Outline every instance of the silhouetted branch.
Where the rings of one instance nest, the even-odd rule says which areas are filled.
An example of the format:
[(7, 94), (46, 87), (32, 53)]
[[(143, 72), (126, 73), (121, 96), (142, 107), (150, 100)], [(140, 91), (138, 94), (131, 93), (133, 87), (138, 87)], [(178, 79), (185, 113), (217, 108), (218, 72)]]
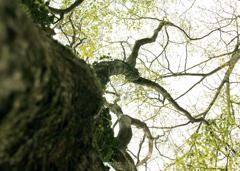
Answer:
[(81, 4), (84, 0), (77, 0), (67, 8), (63, 9), (52, 8), (54, 7), (49, 6), (49, 9), (52, 13), (62, 15), (66, 14), (70, 12), (75, 8)]
[(197, 122), (203, 122), (207, 124), (209, 123), (203, 118), (195, 118), (186, 110), (179, 105), (165, 89), (161, 86), (159, 84), (147, 79), (140, 77), (139, 76), (138, 80), (133, 81), (133, 83), (137, 83), (137, 84), (149, 87), (154, 89), (158, 92), (162, 94), (174, 107), (185, 115), (192, 123)]
[(168, 22), (163, 20), (159, 23), (159, 24), (157, 28), (154, 30), (154, 34), (149, 38), (145, 38), (137, 40), (134, 45), (132, 52), (128, 58), (127, 59), (127, 63), (133, 67), (135, 67), (136, 63), (136, 60), (138, 56), (139, 51), (141, 47), (142, 46), (146, 44), (152, 43), (155, 42), (159, 32), (161, 31), (164, 25), (168, 25)]

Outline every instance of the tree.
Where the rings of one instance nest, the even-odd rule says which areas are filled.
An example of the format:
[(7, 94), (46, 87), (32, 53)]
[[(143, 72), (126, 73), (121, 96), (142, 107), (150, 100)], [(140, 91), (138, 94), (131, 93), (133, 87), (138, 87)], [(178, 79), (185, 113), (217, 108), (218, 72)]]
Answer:
[(90, 67), (83, 60), (77, 59), (71, 51), (47, 36), (45, 32), (35, 26), (25, 14), (17, 8), (17, 5), (9, 1), (0, 1), (0, 8), (1, 12), (0, 21), (1, 32), (0, 41), (1, 46), (0, 51), (1, 55), (0, 59), (1, 67), (0, 102), (0, 138), (1, 142), (0, 149), (0, 170), (107, 170), (98, 156), (95, 140), (93, 134), (95, 129), (96, 119), (102, 104), (101, 96), (102, 92)]
[[(168, 170), (237, 170), (239, 166), (239, 101), (239, 86), (238, 61), (240, 56), (238, 27), (239, 15), (237, 2), (221, 1), (205, 6), (204, 2), (157, 1), (148, 1), (144, 0), (136, 1), (86, 1), (78, 0), (74, 1), (66, 0), (60, 5), (62, 9), (55, 8), (48, 2), (39, 1), (22, 1), (25, 10), (40, 27), (36, 30), (27, 19), (25, 27), (19, 29), (19, 20), (26, 21), (21, 18), (15, 17), (18, 12), (12, 12), (12, 16), (1, 10), (2, 33), (0, 39), (3, 45), (1, 50), (5, 58), (0, 58), (4, 63), (2, 80), (0, 92), (1, 129), (0, 138), (5, 141), (1, 147), (0, 169), (4, 169), (25, 167), (30, 170), (85, 170), (95, 170), (99, 168), (105, 169), (100, 160), (109, 164), (116, 170), (136, 170), (156, 168)], [(53, 27), (57, 33), (57, 39), (68, 46), (68, 48), (52, 40)], [(9, 53), (9, 47), (17, 52), (23, 61), (16, 59), (16, 55)], [(119, 124), (119, 133), (114, 137), (115, 124)], [(111, 116), (116, 115), (116, 123), (112, 124)], [(15, 9), (8, 4), (7, 8), (1, 4), (2, 9)], [(90, 64), (91, 68), (79, 59), (83, 58)], [(30, 28), (33, 36), (26, 36)], [(21, 161), (28, 160), (27, 165)], [(72, 51), (80, 58), (75, 57)], [(35, 73), (33, 77), (30, 73)]]

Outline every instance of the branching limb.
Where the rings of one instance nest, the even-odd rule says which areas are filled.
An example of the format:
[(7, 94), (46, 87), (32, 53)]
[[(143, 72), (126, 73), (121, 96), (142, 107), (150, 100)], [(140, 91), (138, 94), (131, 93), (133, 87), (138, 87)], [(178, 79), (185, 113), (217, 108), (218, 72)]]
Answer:
[(55, 8), (49, 6), (49, 9), (52, 13), (62, 15), (66, 14), (72, 11), (73, 11), (73, 9), (80, 5), (84, 0), (77, 0), (67, 8), (63, 9), (59, 9)]
[(230, 75), (231, 74), (233, 69), (235, 65), (238, 61), (240, 58), (240, 53), (239, 51), (235, 53), (234, 53), (232, 57), (229, 61), (229, 67), (225, 73), (224, 77), (222, 81), (217, 90), (217, 91), (214, 96), (207, 109), (202, 113), (203, 117), (205, 117), (209, 111), (210, 110), (217, 99), (217, 98), (219, 95), (223, 86), (226, 82), (228, 82)]
[(134, 45), (132, 52), (128, 58), (127, 59), (127, 63), (134, 68), (135, 68), (136, 62), (136, 60), (138, 56), (139, 51), (141, 47), (142, 46), (146, 44), (152, 43), (155, 42), (159, 32), (161, 31), (164, 25), (168, 25), (168, 22), (167, 22), (163, 20), (159, 23), (159, 26), (154, 30), (154, 34), (149, 38), (145, 38), (137, 40)]
[(98, 77), (99, 78), (100, 78), (102, 86), (104, 86), (109, 82), (110, 76), (117, 75), (121, 75), (119, 74), (125, 75), (125, 78), (130, 81), (132, 81), (136, 80), (139, 76), (138, 70), (132, 67), (127, 63), (120, 60), (114, 60), (112, 61), (105, 61), (97, 63), (94, 64), (94, 69)]
[(123, 115), (123, 112), (119, 105), (115, 104), (117, 103), (114, 104), (108, 103), (105, 98), (103, 98), (104, 100), (104, 105), (108, 107), (110, 110), (111, 111), (116, 114), (119, 119), (120, 115)]
[(119, 124), (119, 132), (117, 136), (117, 137), (119, 141), (119, 149), (126, 155), (127, 155), (126, 148), (132, 137), (132, 132), (131, 125), (133, 125), (140, 129), (142, 129), (144, 133), (144, 136), (148, 138), (148, 140), (149, 148), (148, 153), (145, 158), (137, 163), (136, 166), (138, 166), (142, 165), (148, 161), (151, 158), (153, 150), (153, 142), (154, 138), (153, 138), (149, 129), (145, 123), (137, 119), (136, 119), (124, 114), (121, 109), (119, 105), (116, 103), (112, 104), (107, 102), (105, 98), (104, 100), (104, 104), (113, 112), (118, 116)]
[(134, 83), (135, 83), (152, 88), (163, 95), (176, 109), (180, 111), (188, 118), (190, 122), (194, 123), (195, 122), (202, 122), (208, 124), (208, 123), (205, 119), (205, 117), (208, 112), (211, 108), (217, 99), (218, 95), (219, 95), (221, 90), (223, 86), (228, 80), (231, 73), (235, 65), (240, 58), (240, 52), (235, 52), (237, 53), (234, 53), (231, 59), (226, 63), (222, 66), (214, 70), (206, 75), (204, 76), (207, 76), (219, 70), (227, 65), (229, 66), (221, 83), (219, 86), (217, 91), (215, 95), (209, 105), (207, 109), (200, 115), (204, 116), (200, 118), (195, 118), (186, 110), (179, 105), (172, 97), (163, 87), (156, 83), (150, 80), (140, 77), (139, 78), (139, 79), (134, 81)]
[(182, 32), (183, 32), (183, 33), (188, 39), (193, 41), (198, 40), (200, 40), (207, 37), (216, 31), (218, 31), (222, 28), (218, 28), (211, 31), (205, 35), (204, 35), (200, 37), (193, 38), (189, 36), (189, 35), (185, 30), (178, 26), (173, 23), (169, 22), (168, 24), (173, 27), (177, 28), (178, 29)]
[(145, 163), (151, 158), (153, 150), (153, 142), (154, 138), (153, 138), (149, 129), (145, 123), (137, 119), (131, 117), (132, 126), (133, 125), (137, 127), (137, 128), (141, 128), (143, 130), (144, 134), (148, 139), (148, 147), (149, 145), (148, 153), (144, 159), (137, 163), (137, 166), (143, 165)]
[(203, 122), (207, 124), (209, 123), (203, 118), (194, 118), (190, 113), (179, 105), (165, 89), (161, 86), (159, 84), (147, 79), (140, 77), (139, 78), (139, 79), (134, 81), (133, 83), (134, 83), (145, 86), (155, 89), (155, 90), (163, 95), (175, 108), (183, 113), (192, 123), (197, 122)]

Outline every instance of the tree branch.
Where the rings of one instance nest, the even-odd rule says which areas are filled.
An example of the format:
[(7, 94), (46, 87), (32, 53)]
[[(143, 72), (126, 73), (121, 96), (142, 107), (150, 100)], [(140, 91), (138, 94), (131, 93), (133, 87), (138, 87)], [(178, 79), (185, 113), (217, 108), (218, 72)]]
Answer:
[[(140, 128), (143, 130), (144, 134), (148, 139), (149, 148), (148, 153), (144, 159), (137, 163), (136, 167), (137, 166), (143, 165), (145, 163), (151, 158), (153, 150), (153, 138), (149, 129), (145, 123), (137, 119), (136, 119), (124, 114), (122, 111), (120, 106), (116, 103), (112, 104), (107, 102), (105, 98), (104, 100), (104, 104), (113, 112), (118, 116), (119, 124), (119, 133), (117, 137), (120, 138), (118, 137), (122, 138), (118, 141), (122, 141), (125, 140), (125, 137), (121, 137), (123, 133), (127, 136), (126, 137), (127, 144), (126, 143), (126, 142), (120, 143), (122, 144), (127, 145), (130, 141), (132, 139), (129, 139), (128, 135), (126, 135), (126, 131), (127, 131), (129, 132), (130, 131), (125, 129), (129, 129), (130, 128), (131, 130), (131, 125), (133, 125), (137, 127), (139, 130)], [(125, 149), (124, 153), (127, 153), (125, 148), (124, 151)], [(124, 129), (126, 130), (123, 130), (120, 129)]]
[(176, 28), (183, 32), (183, 34), (190, 40), (194, 40), (192, 41), (199, 40), (200, 40), (210, 35), (216, 31), (218, 31), (222, 28), (218, 28), (211, 31), (205, 35), (204, 35), (200, 37), (193, 38), (188, 35), (185, 30), (178, 26), (170, 22), (168, 24), (171, 26)]
[(163, 26), (168, 24), (169, 23), (163, 20), (159, 23), (159, 24), (157, 28), (154, 30), (154, 34), (149, 38), (145, 38), (137, 40), (134, 45), (132, 52), (128, 58), (127, 59), (127, 63), (134, 68), (135, 68), (136, 63), (136, 59), (137, 59), (140, 48), (142, 46), (146, 44), (152, 43), (155, 42), (155, 41), (157, 37), (159, 32), (162, 30)]
[(48, 6), (49, 9), (52, 13), (62, 15), (66, 14), (70, 12), (75, 8), (81, 4), (84, 0), (77, 0), (67, 8), (63, 9), (60, 9), (54, 8), (50, 6)]
[(203, 118), (195, 118), (186, 110), (179, 105), (165, 89), (161, 86), (159, 84), (147, 79), (140, 77), (139, 76), (138, 80), (133, 81), (133, 83), (134, 83), (145, 86), (155, 89), (155, 90), (163, 95), (175, 108), (183, 113), (192, 123), (197, 122), (205, 122), (203, 123), (207, 124), (209, 123)]
[(153, 150), (153, 139), (155, 138), (153, 138), (149, 129), (147, 125), (145, 125), (147, 124), (137, 119), (130, 117), (132, 122), (132, 125), (136, 126), (137, 128), (141, 128), (143, 130), (144, 134), (148, 139), (148, 144), (149, 148), (148, 153), (144, 159), (137, 163), (137, 166), (143, 165), (145, 163), (151, 158)]
[(110, 76), (117, 75), (121, 75), (119, 74), (125, 75), (125, 78), (130, 81), (132, 81), (136, 80), (139, 76), (138, 70), (132, 67), (127, 63), (120, 60), (114, 60), (112, 61), (105, 61), (97, 63), (97, 62), (93, 64), (93, 67), (98, 77), (101, 81), (102, 86), (105, 86), (109, 81)]
[(237, 62), (240, 58), (240, 52), (237, 52), (233, 54), (232, 58), (228, 61), (229, 65), (229, 67), (225, 73), (224, 77), (222, 81), (217, 90), (217, 91), (214, 96), (212, 101), (210, 103), (207, 109), (202, 113), (203, 117), (205, 117), (209, 111), (210, 110), (217, 99), (218, 95), (219, 95), (224, 84), (229, 80), (230, 74), (231, 74), (234, 67)]

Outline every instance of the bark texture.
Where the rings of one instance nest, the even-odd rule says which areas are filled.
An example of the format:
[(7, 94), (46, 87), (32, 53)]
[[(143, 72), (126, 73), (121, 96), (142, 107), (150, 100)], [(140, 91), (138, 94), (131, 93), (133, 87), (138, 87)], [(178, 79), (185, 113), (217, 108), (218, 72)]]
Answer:
[(20, 170), (31, 171), (50, 171), (57, 170), (64, 171), (87, 170), (91, 171), (102, 170), (106, 170), (98, 156), (93, 135), (95, 127), (95, 120), (102, 104), (100, 87), (93, 73), (89, 67), (84, 61), (77, 59), (71, 51), (45, 35), (44, 32), (34, 26), (27, 16), (22, 13), (11, 1), (5, 0), (1, 0), (0, 3), (0, 107), (0, 171), (16, 171)]

